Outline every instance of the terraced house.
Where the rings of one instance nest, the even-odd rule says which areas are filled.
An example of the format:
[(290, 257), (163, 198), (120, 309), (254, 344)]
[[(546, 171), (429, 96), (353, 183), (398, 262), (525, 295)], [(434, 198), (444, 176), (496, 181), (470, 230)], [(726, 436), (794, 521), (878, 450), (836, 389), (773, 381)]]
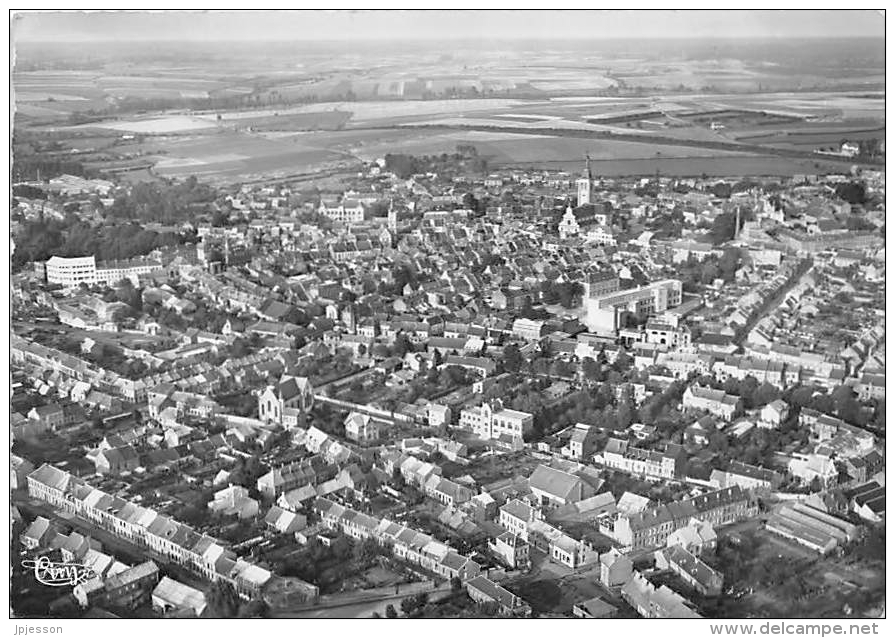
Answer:
[(330, 529), (343, 533), (358, 540), (373, 539), (382, 546), (389, 548), (396, 558), (417, 565), (446, 579), (457, 577), (464, 581), (478, 576), (481, 572), (481, 566), (470, 558), (460, 554), (447, 545), (426, 534), (387, 519), (378, 519), (343, 506), (323, 497), (315, 499), (313, 507), (324, 525)]
[(713, 527), (717, 527), (756, 516), (758, 511), (756, 503), (750, 493), (737, 485), (675, 502), (651, 508), (629, 515), (620, 515), (601, 524), (601, 531), (608, 534), (629, 550), (634, 550), (665, 545), (668, 536), (673, 532), (688, 525), (692, 517), (710, 523)]
[(45, 501), (57, 509), (78, 515), (124, 540), (148, 549), (150, 557), (158, 561), (177, 563), (201, 577), (213, 581), (222, 580), (231, 584), (242, 598), (249, 599), (259, 596), (273, 577), (271, 572), (237, 556), (215, 538), (198, 533), (188, 526), (168, 517), (92, 487), (80, 479), (49, 464), (44, 464), (27, 477), (29, 496)]
[(610, 438), (602, 454), (597, 456), (597, 460), (607, 467), (650, 478), (676, 479), (682, 475), (686, 459), (681, 446), (669, 443), (664, 452), (634, 447), (629, 445), (627, 441), (622, 439)]

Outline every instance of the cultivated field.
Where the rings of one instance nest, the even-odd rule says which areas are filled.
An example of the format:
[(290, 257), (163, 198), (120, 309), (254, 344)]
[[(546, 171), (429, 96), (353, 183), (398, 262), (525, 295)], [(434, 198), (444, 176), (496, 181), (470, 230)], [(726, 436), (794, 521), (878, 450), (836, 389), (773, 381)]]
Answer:
[[(233, 181), (325, 172), (396, 153), (421, 155), (454, 152), (458, 144), (474, 144), (491, 165), (576, 171), (584, 154), (590, 154), (596, 171), (604, 175), (785, 175), (843, 167), (809, 154), (847, 140), (876, 139), (884, 135), (884, 94), (878, 90), (737, 93), (693, 92), (706, 86), (741, 91), (748, 85), (776, 86), (767, 76), (784, 77), (778, 70), (727, 60), (713, 62), (603, 57), (583, 51), (572, 66), (566, 53), (541, 52), (538, 66), (524, 66), (483, 51), (472, 65), (462, 49), (448, 59), (384, 57), (373, 62), (359, 54), (338, 52), (343, 68), (335, 70), (332, 56), (306, 56), (299, 65), (272, 66), (249, 83), (237, 64), (228, 78), (198, 66), (118, 68), (105, 72), (15, 72), (16, 113), (27, 124), (62, 136), (62, 145), (84, 151), (82, 137), (92, 131), (119, 138), (102, 156), (82, 158), (91, 166), (120, 165), (120, 161), (150, 161), (155, 175)], [(197, 98), (244, 94), (252, 91), (254, 108), (151, 111), (72, 126), (66, 120), (71, 113), (101, 110), (113, 100), (148, 98)], [(622, 87), (658, 85), (661, 91), (627, 96), (587, 95), (613, 85), (620, 78)], [(271, 106), (290, 94), (312, 103)], [(774, 156), (782, 150), (806, 153), (804, 159)], [(616, 134), (624, 139), (588, 139), (598, 135)], [(455, 89), (461, 92), (448, 100), (440, 96)]]
[(165, 154), (156, 156), (157, 163), (154, 170), (157, 174), (170, 177), (185, 177), (191, 175), (213, 180), (228, 181), (283, 176), (327, 168), (345, 160), (356, 161), (350, 154), (301, 142), (295, 137), (283, 139), (269, 139), (262, 136), (243, 132), (222, 131), (211, 135), (201, 135), (171, 139), (164, 146)]

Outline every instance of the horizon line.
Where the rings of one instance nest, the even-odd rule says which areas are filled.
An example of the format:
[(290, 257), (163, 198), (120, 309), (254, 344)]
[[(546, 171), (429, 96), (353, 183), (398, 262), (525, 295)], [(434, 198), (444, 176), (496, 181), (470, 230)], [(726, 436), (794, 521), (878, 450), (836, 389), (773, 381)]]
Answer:
[[(274, 38), (261, 40), (244, 38), (214, 39), (189, 39), (177, 38), (129, 39), (125, 38), (115, 39), (104, 38), (86, 39), (62, 39), (42, 40), (26, 38), (21, 40), (13, 37), (15, 44), (22, 43), (48, 45), (58, 44), (111, 43), (172, 43), (223, 44), (240, 43), (271, 44), (328, 43), (358, 42), (367, 43), (380, 42), (384, 43), (407, 42), (482, 41), (482, 37), (447, 37), (438, 39), (429, 37), (409, 37), (403, 38), (387, 37), (331, 39), (303, 39), (297, 40)], [(509, 41), (574, 42), (627, 41), (676, 41), (680, 40), (693, 41), (794, 40), (885, 40), (885, 36), (865, 35), (832, 36), (826, 35), (766, 35), (756, 36), (740, 35), (718, 36), (695, 36), (690, 35), (670, 36), (602, 36), (598, 38), (582, 36), (566, 36), (558, 35), (554, 37), (530, 36), (503, 36), (491, 36), (488, 40)]]

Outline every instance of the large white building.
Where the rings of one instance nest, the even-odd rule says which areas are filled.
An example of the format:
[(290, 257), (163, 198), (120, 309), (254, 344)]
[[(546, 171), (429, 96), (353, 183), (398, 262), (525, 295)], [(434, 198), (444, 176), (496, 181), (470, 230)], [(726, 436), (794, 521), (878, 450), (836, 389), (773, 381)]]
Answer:
[(127, 260), (108, 262), (97, 265), (95, 257), (91, 256), (69, 258), (56, 256), (52, 257), (45, 263), (47, 282), (53, 284), (58, 284), (68, 288), (76, 287), (83, 283), (90, 285), (98, 284), (115, 285), (123, 279), (129, 279), (137, 286), (139, 275), (146, 274), (162, 266), (159, 262), (148, 260)]
[(541, 321), (524, 318), (519, 318), (514, 321), (512, 328), (513, 336), (529, 341), (536, 341), (542, 338), (546, 334), (545, 322)]
[(65, 287), (76, 287), (82, 283), (93, 285), (96, 281), (96, 264), (94, 256), (84, 257), (68, 258), (53, 256), (46, 263), (46, 274), (48, 283), (61, 285)]
[(461, 411), (460, 418), (460, 426), (471, 430), (479, 437), (485, 439), (498, 439), (502, 435), (508, 435), (514, 439), (523, 437), (533, 426), (533, 414), (504, 408), (499, 400), (487, 402), (481, 406), (469, 408)]
[(664, 452), (629, 446), (627, 439), (610, 438), (603, 452), (594, 460), (607, 467), (620, 470), (632, 474), (652, 478), (674, 479), (679, 478), (683, 471), (685, 458), (679, 445), (669, 444)]
[(356, 223), (364, 221), (365, 210), (363, 204), (357, 200), (349, 199), (345, 199), (339, 202), (334, 201), (322, 200), (319, 207), (318, 212), (334, 221), (346, 223)]
[(670, 308), (682, 304), (682, 285), (679, 280), (669, 279), (630, 289), (621, 290), (585, 299), (586, 314), (586, 324), (591, 331), (599, 333), (613, 333), (620, 328), (620, 316), (622, 312), (629, 311), (641, 317), (663, 312)]

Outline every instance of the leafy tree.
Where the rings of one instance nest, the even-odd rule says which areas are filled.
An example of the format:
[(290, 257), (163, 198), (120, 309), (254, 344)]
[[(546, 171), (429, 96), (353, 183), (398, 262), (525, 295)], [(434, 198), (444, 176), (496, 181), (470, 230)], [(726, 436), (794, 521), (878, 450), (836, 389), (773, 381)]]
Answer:
[(600, 381), (602, 378), (602, 366), (591, 357), (585, 357), (582, 362), (581, 367), (585, 378), (591, 381)]
[(862, 182), (852, 182), (841, 184), (836, 187), (835, 194), (841, 199), (851, 204), (856, 205), (864, 204), (867, 200), (866, 188)]
[(631, 405), (628, 401), (624, 401), (619, 404), (616, 415), (618, 425), (620, 429), (624, 429), (630, 426), (633, 422), (633, 410)]
[(407, 352), (415, 351), (413, 345), (405, 334), (398, 334), (392, 347), (392, 354), (397, 357), (403, 358)]
[(385, 610), (386, 618), (393, 619), (398, 617), (397, 612), (392, 604), (388, 604)]
[(513, 373), (517, 373), (521, 370), (524, 360), (520, 350), (516, 344), (508, 344), (503, 351), (503, 362), (505, 371)]
[(762, 407), (780, 398), (780, 392), (775, 386), (767, 382), (766, 382), (756, 388), (752, 395), (751, 402), (753, 407)]
[(736, 231), (736, 217), (735, 213), (728, 212), (719, 214), (715, 219), (709, 233), (713, 244), (718, 245), (724, 243), (733, 239)]
[(265, 618), (269, 612), (269, 607), (263, 599), (254, 599), (241, 605), (238, 614), (238, 618)]
[(719, 276), (720, 272), (717, 266), (710, 261), (706, 261), (702, 268), (701, 281), (704, 284), (711, 284)]
[(406, 598), (401, 601), (401, 610), (406, 616), (410, 616), (414, 612), (424, 607), (428, 601), (428, 594), (425, 592), (421, 592), (413, 596)]
[(362, 565), (370, 565), (375, 562), (376, 558), (380, 555), (380, 549), (378, 544), (373, 538), (367, 538), (360, 542), (356, 542), (353, 547), (353, 555), (355, 560)]
[(551, 374), (558, 377), (567, 378), (573, 376), (575, 372), (574, 367), (568, 362), (562, 359), (556, 359), (551, 367)]
[(621, 372), (627, 371), (632, 367), (634, 360), (626, 351), (620, 350), (612, 366), (616, 371)]
[(732, 189), (731, 185), (724, 182), (717, 182), (712, 186), (711, 191), (714, 196), (720, 198), (724, 198), (726, 199), (730, 197), (732, 193)]
[(826, 394), (821, 393), (815, 395), (812, 399), (810, 405), (811, 408), (819, 412), (826, 414), (830, 414), (834, 412), (835, 408), (835, 403), (832, 397)]
[(791, 404), (800, 408), (804, 407), (808, 407), (811, 405), (815, 390), (811, 387), (807, 386), (801, 386), (793, 390), (790, 396), (789, 401)]
[(727, 282), (733, 282), (735, 279), (735, 274), (741, 263), (741, 255), (739, 250), (733, 246), (724, 250), (719, 262), (718, 266), (722, 278)]
[(238, 595), (232, 585), (224, 581), (218, 580), (212, 586), (209, 592), (207, 601), (208, 603), (206, 614), (213, 618), (235, 618), (238, 612), (240, 603)]

